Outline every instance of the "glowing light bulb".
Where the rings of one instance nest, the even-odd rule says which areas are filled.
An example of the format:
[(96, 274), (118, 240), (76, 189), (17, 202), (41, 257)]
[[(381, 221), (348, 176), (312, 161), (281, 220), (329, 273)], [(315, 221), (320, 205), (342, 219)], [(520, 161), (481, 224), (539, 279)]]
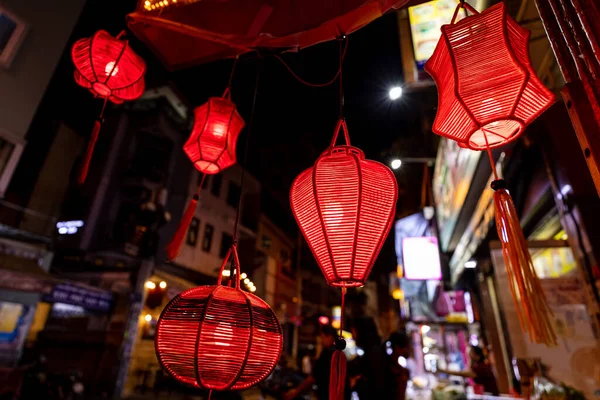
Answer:
[(222, 275), (222, 276), (227, 277), (229, 277), (231, 275), (231, 271), (229, 270), (223, 270)]
[(396, 100), (400, 98), (402, 96), (403, 90), (402, 88), (397, 86), (390, 89), (389, 94), (390, 99), (392, 100)]
[(148, 0), (146, 0), (145, 3), (146, 6), (150, 6), (151, 4), (152, 3)]
[(395, 170), (401, 167), (402, 163), (403, 162), (399, 159), (393, 159), (391, 163), (391, 168)]
[(152, 320), (152, 316), (150, 314), (146, 314), (145, 316), (145, 320), (148, 322), (150, 322)]
[(148, 281), (145, 283), (145, 287), (148, 289), (152, 290), (156, 288), (156, 284), (155, 283), (151, 281)]
[(245, 280), (244, 278), (244, 282), (247, 286), (250, 282), (250, 281), (247, 277)]
[(233, 331), (230, 325), (226, 323), (218, 323), (213, 333), (213, 337), (217, 346), (229, 347), (231, 344), (233, 333)]
[(246, 273), (242, 273), (241, 276), (242, 279), (246, 279), (247, 278), (247, 274)]
[(105, 67), (105, 72), (106, 76), (115, 76), (119, 71), (119, 67), (117, 66), (115, 66), (115, 62), (114, 61), (110, 61), (112, 62), (107, 63)]
[(325, 224), (330, 228), (334, 228), (342, 222), (344, 214), (343, 209), (341, 203), (334, 202), (326, 205), (325, 204), (325, 208), (323, 212), (323, 216)]
[(159, 285), (159, 286), (161, 289), (165, 289), (167, 287), (167, 283), (165, 281), (161, 281)]
[(255, 292), (256, 291), (256, 287), (252, 287), (249, 289), (251, 292)]

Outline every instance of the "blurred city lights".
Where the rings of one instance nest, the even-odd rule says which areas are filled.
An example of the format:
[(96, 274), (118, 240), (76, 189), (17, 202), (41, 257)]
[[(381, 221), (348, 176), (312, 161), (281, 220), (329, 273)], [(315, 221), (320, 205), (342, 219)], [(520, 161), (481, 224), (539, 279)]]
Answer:
[(476, 268), (477, 264), (478, 263), (474, 260), (470, 260), (470, 261), (465, 262), (464, 267), (468, 269), (472, 269)]
[(159, 286), (161, 289), (165, 289), (167, 287), (167, 283), (165, 281), (161, 281), (159, 285)]
[(150, 281), (146, 281), (145, 286), (148, 289), (152, 290), (156, 288), (156, 284), (154, 282)]
[(146, 314), (145, 316), (145, 320), (148, 322), (150, 322), (152, 320), (152, 316), (150, 314)]
[(401, 87), (397, 86), (392, 88), (391, 88), (389, 92), (389, 96), (391, 100), (395, 100), (399, 99), (402, 95), (403, 91)]
[(395, 170), (401, 167), (402, 163), (403, 162), (399, 159), (394, 159), (391, 163), (391, 168)]

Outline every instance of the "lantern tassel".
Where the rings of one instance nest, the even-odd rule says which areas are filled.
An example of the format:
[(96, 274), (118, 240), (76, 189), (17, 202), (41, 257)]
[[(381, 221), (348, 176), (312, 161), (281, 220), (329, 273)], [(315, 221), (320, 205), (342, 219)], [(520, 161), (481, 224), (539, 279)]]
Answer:
[(343, 328), (345, 300), (345, 296), (347, 291), (346, 287), (342, 287), (342, 291), (341, 312), (339, 336), (335, 342), (336, 349), (332, 357), (331, 362), (329, 388), (329, 400), (344, 400), (346, 377), (346, 372), (347, 360), (343, 351), (346, 347), (346, 343), (342, 336)]
[(88, 144), (79, 172), (77, 180), (79, 185), (81, 185), (85, 182), (95, 147), (102, 124), (103, 120), (102, 118), (98, 118), (95, 122)]
[(183, 215), (177, 230), (166, 248), (167, 256), (169, 260), (174, 260), (180, 253), (183, 242), (195, 213), (200, 196), (200, 193), (206, 174), (205, 174), (196, 192), (188, 204), (186, 209)]
[(551, 346), (557, 346), (557, 338), (552, 323), (553, 313), (549, 307), (539, 279), (536, 273), (512, 198), (507, 190), (505, 181), (499, 178), (487, 137), (488, 132), (484, 130), (484, 136), (486, 143), (487, 151), (494, 176), (491, 186), (494, 191), (495, 217), (498, 234), (501, 242), (504, 261), (511, 292), (522, 331), (528, 334), (530, 341)]

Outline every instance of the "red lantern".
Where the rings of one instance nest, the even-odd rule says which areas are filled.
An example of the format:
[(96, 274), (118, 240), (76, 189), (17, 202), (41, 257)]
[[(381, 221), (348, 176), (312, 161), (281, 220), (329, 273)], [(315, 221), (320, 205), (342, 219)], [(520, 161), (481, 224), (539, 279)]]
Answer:
[[(205, 174), (216, 174), (236, 163), (236, 147), (238, 137), (244, 126), (244, 122), (230, 98), (230, 92), (229, 87), (221, 98), (216, 97), (210, 98), (208, 102), (196, 108), (194, 127), (189, 138), (183, 147), (184, 151), (199, 171)], [(177, 230), (166, 249), (168, 258), (174, 260), (178, 255), (196, 209), (202, 187), (202, 183), (188, 205)]]
[(464, 5), (475, 14), (454, 24), (460, 6), (456, 10), (451, 24), (442, 26), (442, 35), (432, 56), (425, 65), (425, 69), (434, 79), (438, 88), (438, 111), (432, 129), (437, 134), (456, 141), (460, 146), (478, 150), (497, 147), (516, 139), (528, 125), (554, 102), (554, 96), (537, 77), (529, 59), (528, 46), (530, 31), (519, 26), (507, 13), (502, 2), (479, 14), (469, 4)]
[[(396, 179), (390, 169), (378, 162), (366, 160), (363, 152), (358, 148), (351, 146), (345, 121), (339, 120), (330, 146), (317, 160), (314, 166), (301, 173), (292, 184), (290, 196), (291, 206), (295, 217), (328, 283), (333, 286), (344, 287), (363, 286), (394, 220), (397, 195)], [(343, 128), (347, 145), (334, 146), (340, 129)]]
[[(239, 280), (240, 274), (239, 261), (235, 245), (229, 251), (222, 265), (217, 286), (197, 287), (186, 291), (175, 297), (165, 308), (158, 322), (155, 341), (155, 347), (160, 365), (178, 381), (200, 388), (212, 390), (244, 389), (254, 385), (267, 377), (275, 366), (280, 356), (283, 340), (281, 327), (274, 313), (266, 303), (255, 295), (241, 290)], [(222, 271), (233, 253), (236, 268), (235, 287), (221, 286)]]
[(80, 39), (73, 45), (71, 53), (72, 59), (75, 66), (74, 78), (77, 83), (87, 89), (96, 96), (104, 99), (104, 105), (100, 115), (95, 123), (80, 171), (78, 180), (81, 185), (85, 180), (95, 145), (103, 120), (104, 109), (108, 100), (117, 104), (121, 103), (126, 100), (133, 100), (138, 98), (143, 94), (145, 86), (144, 77), (146, 66), (142, 58), (133, 52), (127, 41), (119, 39), (122, 34), (114, 38), (107, 32), (100, 30), (93, 37)]
[[(517, 138), (524, 131), (525, 127), (553, 103), (555, 97), (538, 79), (531, 65), (528, 52), (529, 31), (521, 27), (507, 15), (504, 4), (500, 3), (486, 10), (480, 14), (468, 4), (460, 3), (456, 9), (451, 24), (442, 26), (442, 35), (432, 56), (424, 67), (433, 77), (438, 88), (438, 109), (433, 128), (435, 133), (456, 141), (460, 146), (478, 150), (487, 150), (495, 178), (492, 184), (496, 216), (496, 225), (501, 243), (512, 296), (521, 325), (532, 341), (556, 346), (556, 337), (550, 315), (550, 311), (534, 267), (513, 201), (503, 180), (499, 178), (492, 155), (491, 149), (505, 144)], [(475, 14), (454, 24), (459, 11), (464, 7)]]
[(229, 91), (227, 89), (222, 98), (214, 97), (209, 99), (207, 103), (195, 109), (195, 123), (191, 134), (184, 146), (184, 151), (199, 171), (208, 174), (215, 174), (236, 163), (236, 149), (237, 139), (245, 123), (230, 100)]

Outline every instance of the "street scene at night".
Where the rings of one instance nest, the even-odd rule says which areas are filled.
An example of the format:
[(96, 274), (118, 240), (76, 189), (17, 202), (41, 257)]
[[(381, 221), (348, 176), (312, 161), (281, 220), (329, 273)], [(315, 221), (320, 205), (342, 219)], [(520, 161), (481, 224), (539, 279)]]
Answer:
[(0, 1), (0, 400), (174, 399), (181, 400), (600, 400), (600, 24), (600, 2), (593, 0), (4, 0)]

